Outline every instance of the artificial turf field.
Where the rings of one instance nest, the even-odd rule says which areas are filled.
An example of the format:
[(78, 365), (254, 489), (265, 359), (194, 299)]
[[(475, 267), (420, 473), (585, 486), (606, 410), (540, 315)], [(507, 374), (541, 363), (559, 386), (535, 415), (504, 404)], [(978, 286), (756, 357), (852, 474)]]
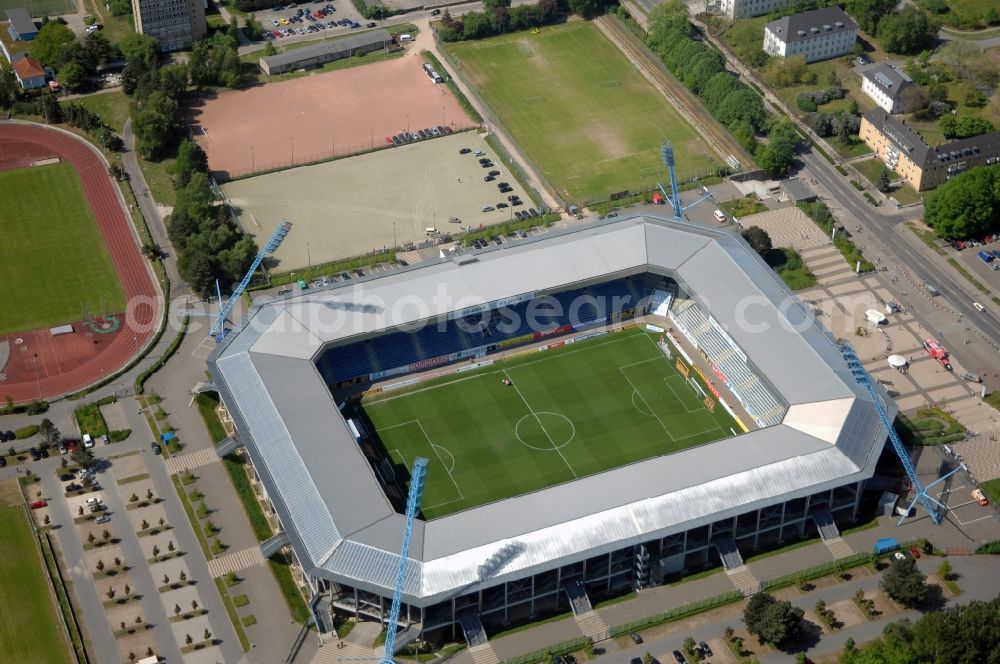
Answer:
[(116, 313), (125, 310), (125, 297), (115, 269), (94, 217), (87, 203), (79, 176), (69, 162), (0, 172), (0, 283), (4, 284), (4, 293), (0, 300), (0, 335), (63, 324), (101, 313)]
[(72, 659), (59, 622), (40, 555), (23, 508), (19, 501), (19, 491), (16, 479), (0, 483), (0, 591), (0, 662), (43, 664), (64, 664)]
[[(387, 392), (362, 406), (392, 460), (409, 468), (418, 455), (430, 459), (422, 510), (429, 519), (540, 489), (652, 457), (667, 454), (733, 435), (733, 420), (720, 405), (709, 411), (704, 396), (687, 382), (646, 331), (634, 330), (609, 334), (541, 353), (533, 352), (477, 370), (452, 375), (402, 393)], [(503, 377), (509, 377), (513, 386), (503, 385)]]
[(652, 188), (665, 171), (659, 151), (662, 141), (673, 140), (680, 176), (701, 174), (719, 165), (718, 158), (676, 110), (590, 22), (579, 21), (541, 29), (537, 34), (527, 31), (486, 39), (443, 44), (457, 59), (463, 76), (477, 88), (503, 124), (562, 196), (572, 203), (605, 201), (614, 192)]

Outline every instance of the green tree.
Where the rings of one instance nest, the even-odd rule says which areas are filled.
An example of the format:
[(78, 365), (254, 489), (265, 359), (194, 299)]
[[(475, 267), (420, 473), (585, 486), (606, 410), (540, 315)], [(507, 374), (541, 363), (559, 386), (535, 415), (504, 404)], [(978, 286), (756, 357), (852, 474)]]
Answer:
[(244, 28), (248, 39), (256, 41), (261, 39), (263, 32), (263, 28), (259, 21), (256, 20), (253, 15), (249, 15), (246, 19)]
[(218, 269), (217, 261), (213, 256), (194, 250), (186, 250), (179, 255), (178, 268), (182, 276), (191, 288), (200, 295), (205, 296), (212, 294)]
[(798, 140), (798, 135), (793, 124), (787, 120), (783, 120), (774, 126), (769, 134), (769, 143), (761, 149), (758, 162), (761, 167), (773, 176), (778, 177), (786, 173), (792, 161)]
[(0, 108), (8, 108), (18, 96), (21, 90), (11, 66), (7, 63), (5, 59), (0, 58)]
[(876, 186), (879, 191), (883, 193), (888, 193), (891, 188), (889, 172), (888, 168), (883, 167), (880, 173)]
[(875, 35), (880, 19), (892, 12), (897, 4), (896, 0), (846, 0), (844, 8), (858, 23), (862, 30), (871, 35)]
[(91, 450), (85, 448), (81, 443), (71, 455), (72, 461), (82, 468), (85, 469), (89, 469), (95, 464), (95, 458)]
[(61, 435), (58, 429), (49, 418), (44, 418), (40, 423), (39, 433), (42, 447), (50, 447), (55, 446), (61, 441)]
[(889, 568), (883, 574), (880, 586), (891, 598), (907, 607), (914, 607), (920, 604), (926, 596), (927, 587), (925, 583), (926, 577), (916, 566), (915, 560), (908, 556), (903, 559), (893, 559)]
[(763, 229), (757, 226), (750, 226), (741, 232), (742, 236), (747, 242), (759, 255), (763, 256), (773, 249), (772, 241), (768, 233)]
[(62, 85), (71, 90), (78, 90), (82, 88), (87, 84), (88, 76), (86, 70), (79, 64), (75, 62), (67, 62), (58, 72), (57, 79)]
[(594, 16), (597, 12), (600, 5), (599, 0), (567, 0), (567, 5), (570, 11), (583, 17), (588, 18)]
[(207, 155), (195, 142), (189, 139), (185, 139), (180, 144), (175, 162), (173, 166), (174, 184), (177, 189), (186, 187), (195, 172), (208, 173)]
[(925, 220), (944, 239), (960, 239), (987, 232), (996, 224), (1000, 213), (1000, 193), (997, 189), (998, 166), (974, 168), (948, 180), (925, 197)]
[(917, 52), (933, 45), (939, 26), (936, 20), (925, 12), (908, 3), (899, 13), (886, 15), (878, 22), (878, 35), (885, 49), (892, 53), (908, 54)]
[(159, 68), (158, 72), (159, 82), (159, 89), (162, 93), (171, 98), (176, 100), (183, 94), (187, 87), (188, 83), (188, 71), (187, 66), (183, 63), (175, 63)]
[(273, 40), (266, 40), (263, 52), (264, 56), (271, 56), (279, 53), (273, 42)]
[(159, 160), (171, 151), (182, 131), (178, 105), (176, 101), (158, 91), (152, 93), (137, 109), (133, 114), (133, 129), (137, 139), (139, 151), (145, 159)]
[(37, 37), (31, 43), (31, 54), (45, 65), (56, 66), (61, 64), (64, 51), (70, 44), (75, 44), (75, 36), (71, 29), (64, 24), (54, 21), (47, 21), (39, 29)]
[(744, 611), (744, 620), (750, 633), (758, 636), (765, 641), (769, 642), (781, 647), (786, 645), (799, 635), (802, 625), (804, 613), (802, 609), (793, 606), (787, 601), (779, 601), (767, 593), (758, 593), (751, 598)]

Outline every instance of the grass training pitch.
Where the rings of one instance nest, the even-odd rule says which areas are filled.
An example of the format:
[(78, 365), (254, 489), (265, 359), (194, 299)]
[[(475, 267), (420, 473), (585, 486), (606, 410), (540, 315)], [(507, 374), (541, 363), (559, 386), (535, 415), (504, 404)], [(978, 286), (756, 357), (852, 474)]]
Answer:
[(0, 553), (0, 662), (21, 662), (62, 664), (72, 661), (56, 612), (48, 582), (31, 528), (19, 499), (19, 491), (16, 479), (0, 484)]
[(0, 172), (0, 280), (7, 286), (0, 302), (0, 334), (11, 333), (79, 321), (88, 315), (122, 312), (125, 307), (125, 296), (112, 260), (84, 193), (79, 176), (69, 162)]
[[(391, 459), (410, 468), (417, 455), (430, 459), (422, 511), (430, 519), (500, 500), (734, 435), (732, 419), (721, 406), (708, 407), (705, 396), (694, 388), (665, 356), (650, 334), (638, 330), (609, 334), (541, 353), (531, 353), (487, 367), (425, 383), (405, 393), (387, 392), (362, 405)], [(502, 382), (506, 376), (514, 383), (509, 387)]]
[(493, 38), (444, 44), (459, 62), (462, 75), (477, 88), (505, 126), (564, 198), (574, 203), (605, 201), (613, 191), (651, 189), (664, 173), (659, 147), (664, 140), (673, 140), (680, 176), (701, 174), (719, 165), (718, 158), (692, 127), (604, 36), (590, 22), (576, 22), (542, 29), (538, 34), (523, 32)]

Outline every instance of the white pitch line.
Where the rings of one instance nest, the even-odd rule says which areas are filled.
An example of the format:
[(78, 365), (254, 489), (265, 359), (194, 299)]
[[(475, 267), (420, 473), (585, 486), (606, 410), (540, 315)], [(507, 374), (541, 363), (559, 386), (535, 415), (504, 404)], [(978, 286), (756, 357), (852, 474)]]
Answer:
[(504, 370), (504, 374), (510, 382), (513, 387), (528, 409), (530, 413), (537, 421), (556, 452), (563, 460), (575, 478), (579, 477), (559, 448), (558, 448), (539, 417), (534, 411), (510, 376)]
[(442, 458), (437, 450), (437, 446), (433, 443), (419, 419), (413, 421), (415, 421), (422, 432), (425, 438), (444, 469), (445, 469), (456, 488), (459, 494), (460, 500), (464, 500), (464, 496), (457, 482), (451, 472), (447, 467)]

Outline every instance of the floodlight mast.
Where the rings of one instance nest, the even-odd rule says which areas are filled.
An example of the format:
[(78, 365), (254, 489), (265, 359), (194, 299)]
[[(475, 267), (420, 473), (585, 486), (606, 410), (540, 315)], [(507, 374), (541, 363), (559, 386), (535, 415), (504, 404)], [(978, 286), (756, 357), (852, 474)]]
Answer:
[(421, 503), (428, 462), (428, 458), (416, 457), (411, 473), (410, 484), (407, 501), (405, 527), (388, 623), (386, 627), (386, 634), (382, 664), (394, 664), (393, 656), (396, 637), (396, 629), (399, 618), (403, 590), (408, 562), (408, 553), (412, 536), (413, 524)]
[(266, 256), (274, 252), (286, 237), (291, 227), (291, 222), (283, 221), (273, 232), (267, 242), (255, 258), (250, 267), (237, 287), (220, 310), (210, 330), (210, 335), (220, 341), (224, 335), (225, 325), (228, 315), (248, 285), (254, 274)]
[(675, 218), (679, 220), (683, 218), (683, 212), (707, 199), (713, 197), (706, 188), (702, 188), (705, 193), (705, 195), (687, 206), (682, 206), (676, 172), (675, 156), (672, 144), (669, 140), (661, 144), (661, 153), (663, 162), (667, 168), (670, 182), (671, 192), (668, 194), (662, 184), (657, 184), (658, 188), (670, 202)]
[(843, 342), (839, 348), (857, 382), (866, 388), (871, 398), (874, 407), (905, 470), (915, 494), (913, 501), (899, 522), (904, 520), (919, 499), (935, 524), (939, 525), (948, 507), (928, 494), (927, 488), (944, 480), (965, 467), (962, 465), (926, 487), (921, 482), (912, 461), (885, 410), (882, 404), (882, 400), (875, 390), (870, 377), (857, 356), (849, 342)]

